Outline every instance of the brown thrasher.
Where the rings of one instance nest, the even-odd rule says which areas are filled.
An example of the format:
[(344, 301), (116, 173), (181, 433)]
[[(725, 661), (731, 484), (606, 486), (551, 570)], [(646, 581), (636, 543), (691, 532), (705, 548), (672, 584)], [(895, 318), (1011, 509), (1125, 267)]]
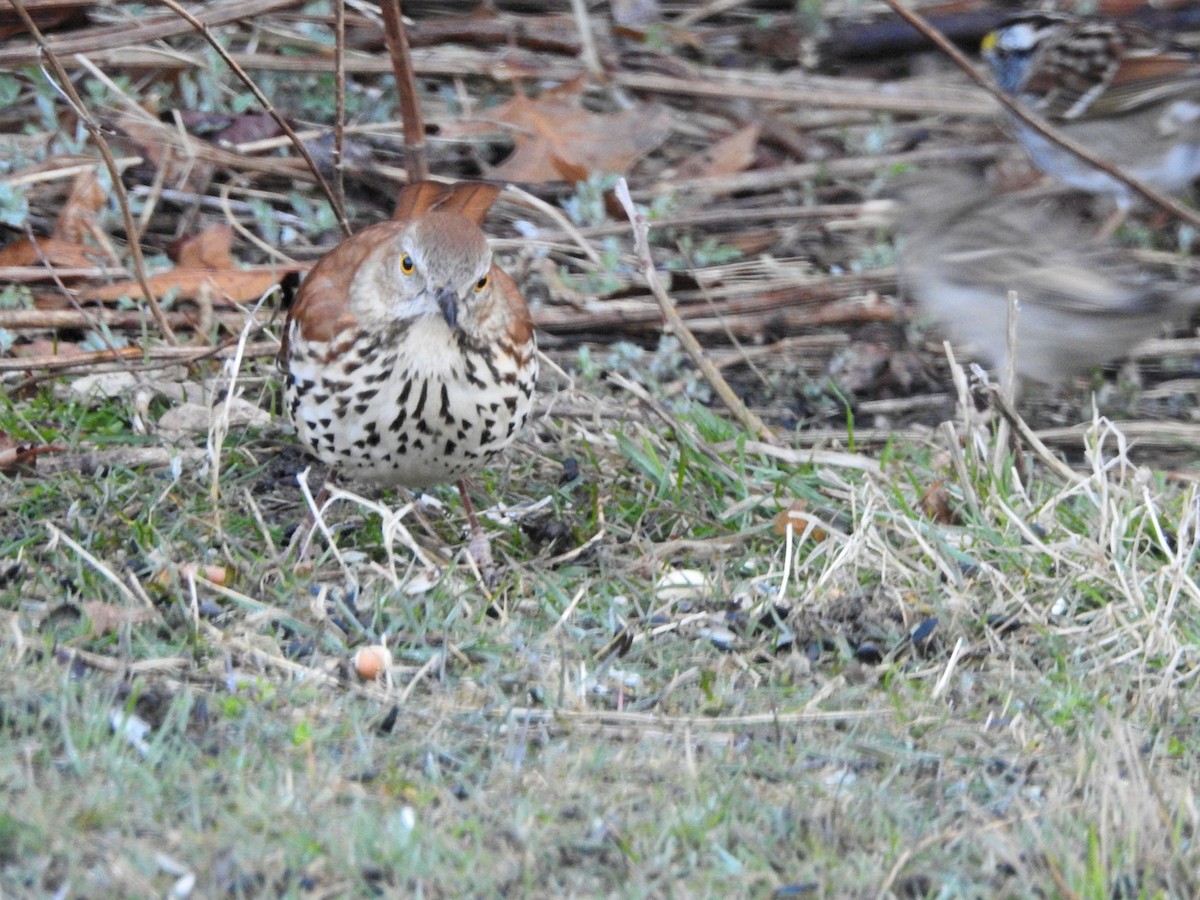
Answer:
[[(285, 406), (303, 444), (333, 472), (354, 480), (416, 488), (457, 480), (478, 469), (511, 444), (528, 417), (538, 368), (532, 322), (525, 300), (513, 280), (495, 264), (480, 225), (500, 190), (491, 184), (417, 182), (400, 192), (394, 219), (369, 226), (332, 249), (313, 267), (290, 305), (278, 359), (285, 376)], [(464, 485), (459, 485), (474, 531), (479, 533)]]

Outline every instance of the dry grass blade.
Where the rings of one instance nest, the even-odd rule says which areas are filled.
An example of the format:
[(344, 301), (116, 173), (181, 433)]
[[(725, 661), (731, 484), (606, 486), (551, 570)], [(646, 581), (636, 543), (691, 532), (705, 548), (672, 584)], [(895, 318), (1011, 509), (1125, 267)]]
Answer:
[(619, 179), (615, 187), (615, 192), (628, 217), (634, 232), (635, 249), (647, 283), (658, 302), (664, 318), (689, 355), (728, 408), (747, 430), (768, 442), (776, 442), (774, 434), (742, 401), (730, 387), (726, 380), (708, 359), (699, 343), (683, 321), (660, 281), (649, 249), (648, 236), (649, 228), (644, 216), (637, 212), (624, 179)]
[(1007, 423), (1013, 428), (1016, 435), (1032, 449), (1043, 463), (1062, 479), (1071, 483), (1080, 483), (1087, 480), (1060, 460), (1045, 444), (1019, 414), (1006, 396), (1004, 391), (999, 385), (989, 385), (991, 401)]

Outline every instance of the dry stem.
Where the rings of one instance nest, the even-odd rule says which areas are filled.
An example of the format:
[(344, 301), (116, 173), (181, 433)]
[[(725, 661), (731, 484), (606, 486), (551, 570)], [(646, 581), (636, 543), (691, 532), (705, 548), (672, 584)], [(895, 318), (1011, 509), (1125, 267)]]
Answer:
[(648, 239), (649, 228), (645, 217), (638, 213), (629, 192), (628, 184), (623, 177), (616, 182), (615, 192), (629, 219), (634, 231), (635, 250), (643, 269), (643, 274), (671, 329), (686, 351), (727, 407), (745, 428), (767, 442), (777, 443), (775, 435), (741, 400), (705, 354), (702, 347), (682, 319), (658, 277), (650, 251)]

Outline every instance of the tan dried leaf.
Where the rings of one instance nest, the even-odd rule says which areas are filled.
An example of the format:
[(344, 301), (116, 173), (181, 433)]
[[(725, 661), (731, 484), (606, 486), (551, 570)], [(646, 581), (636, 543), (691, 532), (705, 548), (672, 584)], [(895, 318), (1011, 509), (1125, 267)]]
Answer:
[[(500, 106), (487, 111), (487, 122), (499, 124), (511, 133), (515, 144), (514, 153), (491, 172), (492, 177), (519, 182), (577, 181), (597, 173), (624, 173), (640, 158), (660, 145), (669, 135), (672, 114), (665, 108), (651, 103), (612, 114), (593, 113), (581, 104), (582, 79), (575, 79), (533, 101), (519, 93)], [(495, 132), (493, 125), (477, 122), (448, 126), (444, 129), (448, 134), (462, 136)]]
[(953, 506), (952, 497), (947, 487), (944, 479), (939, 479), (927, 490), (921, 499), (922, 508), (933, 521), (943, 524), (960, 524), (959, 517)]
[[(789, 524), (795, 537), (801, 536), (813, 521), (811, 517), (806, 514), (807, 502), (802, 499), (797, 499), (791, 503), (789, 507), (776, 515), (774, 521), (774, 529), (776, 534), (781, 537), (786, 536)], [(812, 529), (809, 533), (809, 538), (816, 542), (822, 541), (828, 536), (824, 529), (813, 523)]]
[(0, 267), (9, 266), (23, 267), (28, 266), (48, 265), (72, 268), (83, 268), (95, 266), (96, 262), (90, 255), (95, 252), (84, 245), (59, 239), (54, 237), (37, 237), (32, 242), (29, 238), (21, 237), (0, 248)]
[(134, 625), (151, 620), (155, 615), (154, 610), (147, 608), (129, 608), (101, 601), (90, 601), (83, 604), (84, 613), (91, 624), (93, 634), (100, 635), (115, 631), (125, 625)]
[[(241, 303), (254, 301), (279, 282), (282, 272), (274, 267), (259, 267), (251, 269), (214, 270), (206, 268), (180, 267), (151, 276), (147, 279), (152, 291), (160, 297), (172, 290), (178, 299), (198, 299), (202, 290), (209, 290), (215, 300)], [(78, 299), (82, 301), (111, 301), (124, 297), (140, 299), (144, 296), (140, 286), (136, 280), (109, 285), (80, 288)]]
[(232, 228), (224, 224), (216, 224), (196, 234), (181, 238), (168, 246), (168, 254), (180, 268), (189, 267), (217, 269), (236, 269), (236, 264), (232, 255)]
[(74, 180), (71, 192), (59, 215), (54, 231), (54, 237), (70, 244), (81, 244), (85, 235), (93, 232), (98, 228), (97, 217), (106, 202), (106, 194), (96, 174), (95, 169), (86, 169), (78, 174)]
[(679, 168), (678, 176), (684, 178), (694, 178), (730, 175), (743, 171), (752, 164), (761, 129), (757, 124), (750, 124), (717, 142), (701, 153), (684, 162)]

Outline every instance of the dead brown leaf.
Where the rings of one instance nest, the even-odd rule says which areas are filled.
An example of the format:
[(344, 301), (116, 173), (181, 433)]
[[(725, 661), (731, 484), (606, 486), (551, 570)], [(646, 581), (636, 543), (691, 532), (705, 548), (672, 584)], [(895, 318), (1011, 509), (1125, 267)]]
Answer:
[(938, 479), (925, 493), (921, 499), (921, 504), (924, 511), (933, 521), (943, 524), (961, 524), (960, 519), (953, 506), (951, 494), (947, 488), (944, 480)]
[(232, 255), (232, 227), (220, 223), (206, 229), (197, 234), (181, 238), (168, 246), (167, 250), (169, 257), (181, 267), (193, 267), (217, 269), (235, 268), (235, 262)]
[[(210, 291), (214, 302), (242, 303), (255, 301), (279, 281), (282, 271), (273, 267), (258, 267), (250, 269), (215, 270), (195, 267), (179, 267), (151, 276), (147, 279), (151, 289), (159, 298), (172, 291), (178, 299), (196, 300), (204, 290)], [(135, 280), (111, 285), (82, 288), (77, 299), (81, 302), (110, 302), (126, 296), (137, 301), (144, 297), (141, 287)]]
[[(512, 135), (515, 145), (513, 153), (490, 173), (494, 178), (527, 183), (539, 183), (564, 180), (574, 182), (596, 173), (624, 173), (640, 158), (660, 145), (668, 137), (672, 116), (666, 108), (653, 104), (646, 104), (612, 114), (595, 113), (583, 107), (581, 93), (584, 81), (580, 77), (532, 100), (519, 93), (487, 114), (488, 123), (497, 123)], [(448, 126), (443, 131), (456, 136), (475, 135), (494, 132), (494, 125), (480, 121)]]
[(736, 174), (747, 168), (754, 162), (754, 152), (757, 145), (761, 129), (757, 124), (750, 124), (717, 142), (701, 153), (684, 162), (679, 168), (678, 175), (683, 178), (698, 178)]
[(93, 168), (81, 172), (75, 177), (71, 192), (58, 217), (52, 237), (21, 237), (0, 249), (0, 267), (28, 267), (47, 266), (46, 278), (51, 278), (50, 268), (92, 268), (103, 259), (103, 253), (84, 244), (84, 235), (100, 232), (96, 214), (104, 207), (106, 196)]
[[(93, 4), (76, 0), (24, 0), (24, 6), (35, 23), (43, 33), (56, 31), (67, 25), (86, 23), (86, 12)], [(0, 40), (27, 32), (27, 27), (11, 4), (7, 4), (4, 8), (0, 9)]]
[(6, 475), (29, 474), (34, 471), (37, 457), (46, 453), (60, 453), (65, 451), (64, 447), (53, 445), (36, 447), (27, 443), (17, 443), (5, 432), (0, 432), (0, 472)]
[(105, 204), (106, 196), (94, 169), (87, 169), (77, 175), (74, 180), (71, 192), (57, 220), (53, 235), (57, 239), (72, 244), (82, 244), (84, 236), (98, 230), (97, 215)]
[[(172, 292), (178, 299), (195, 300), (206, 290), (215, 302), (245, 303), (255, 301), (278, 282), (284, 271), (274, 266), (239, 269), (232, 253), (232, 229), (225, 225), (215, 225), (195, 235), (172, 243), (169, 254), (180, 263), (173, 269), (150, 276), (147, 281), (157, 297)], [(80, 288), (79, 301), (109, 302), (122, 297), (141, 299), (143, 295), (140, 284), (134, 280), (114, 284)]]
[(83, 604), (84, 613), (91, 624), (93, 634), (100, 635), (112, 632), (126, 625), (134, 625), (151, 620), (155, 615), (154, 610), (147, 608), (129, 608), (101, 601), (90, 601)]
[(68, 268), (86, 268), (96, 266), (96, 260), (92, 255), (97, 253), (86, 246), (52, 237), (37, 237), (32, 240), (26, 237), (21, 237), (0, 248), (0, 267), (12, 266), (17, 267), (37, 266), (45, 264)]
[(16, 344), (11, 348), (12, 356), (19, 358), (27, 358), (55, 356), (64, 358), (81, 356), (85, 353), (76, 343), (46, 339), (36, 339), (26, 343)]
[(228, 114), (181, 110), (178, 114), (180, 120), (191, 133), (220, 145), (231, 146), (277, 137), (284, 132), (272, 115), (263, 111)]
[(183, 581), (193, 580), (200, 577), (214, 584), (226, 585), (230, 574), (225, 566), (194, 563), (183, 563), (176, 567), (169, 567), (161, 569), (152, 579), (152, 583), (159, 587), (166, 588), (171, 586), (172, 578), (176, 577)]
[[(776, 534), (784, 538), (790, 525), (794, 535), (798, 536), (803, 534), (812, 520), (805, 512), (808, 503), (801, 499), (797, 499), (786, 509), (779, 512), (774, 518), (774, 529)], [(823, 541), (827, 536), (825, 530), (815, 524), (809, 534), (809, 538), (816, 542)]]

